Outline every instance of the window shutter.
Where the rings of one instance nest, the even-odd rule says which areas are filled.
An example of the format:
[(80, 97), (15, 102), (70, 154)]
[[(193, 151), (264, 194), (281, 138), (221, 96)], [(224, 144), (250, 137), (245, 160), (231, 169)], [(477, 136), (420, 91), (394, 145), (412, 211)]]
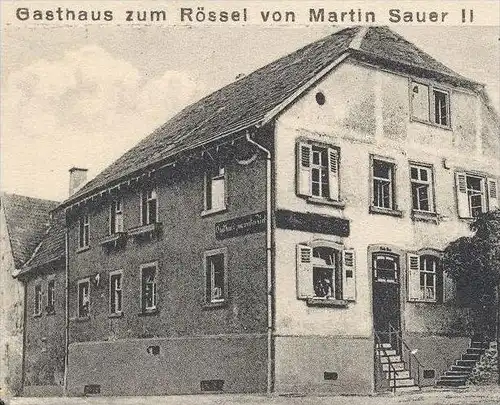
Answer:
[(420, 286), (420, 274), (419, 257), (418, 255), (407, 253), (407, 275), (408, 297), (408, 301), (415, 301), (421, 299)]
[(457, 172), (455, 175), (456, 185), (456, 189), (458, 212), (458, 216), (461, 218), (468, 218), (470, 217), (468, 197), (466, 183), (466, 174), (462, 172)]
[(447, 273), (448, 272), (443, 271), (443, 302), (447, 302), (455, 299), (456, 295), (456, 285), (454, 281)]
[(312, 196), (311, 187), (311, 171), (312, 149), (311, 145), (303, 142), (299, 142), (297, 148), (298, 148), (297, 171), (297, 194), (299, 195)]
[(494, 210), (499, 208), (498, 185), (498, 181), (494, 178), (489, 178), (487, 179), (488, 189), (488, 207), (490, 211)]
[(330, 199), (335, 200), (339, 200), (339, 160), (338, 151), (333, 148), (328, 148), (328, 161), (329, 183), (329, 195)]
[(429, 114), (430, 110), (429, 105), (429, 89), (427, 85), (411, 82), (411, 93), (412, 113), (412, 117), (425, 121), (430, 121), (430, 117)]
[(297, 274), (296, 278), (297, 286), (297, 299), (305, 299), (310, 298), (314, 296), (313, 281), (312, 248), (308, 246), (299, 244), (296, 248), (297, 250)]
[(346, 249), (342, 251), (343, 255), (343, 280), (342, 293), (343, 299), (350, 301), (356, 301), (356, 272), (355, 253), (354, 249)]

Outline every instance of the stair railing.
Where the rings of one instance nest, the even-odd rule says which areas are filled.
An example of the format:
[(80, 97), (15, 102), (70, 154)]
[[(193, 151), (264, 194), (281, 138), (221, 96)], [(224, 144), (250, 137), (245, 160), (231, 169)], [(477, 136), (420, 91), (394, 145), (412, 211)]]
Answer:
[[(402, 337), (402, 332), (393, 327), (389, 322), (389, 342), (392, 347), (396, 347), (396, 351), (401, 353), (402, 360), (408, 363), (408, 369), (410, 374), (410, 378), (412, 378), (416, 381), (418, 388), (420, 385), (421, 368), (423, 371), (424, 367), (416, 355), (414, 349), (413, 351)], [(416, 378), (412, 368), (416, 367)]]
[[(390, 358), (390, 357), (387, 353), (386, 349), (383, 345), (379, 336), (376, 331), (374, 331), (375, 339), (375, 346), (374, 350), (375, 354), (375, 362), (381, 366), (382, 370), (382, 375), (384, 375), (382, 359), (381, 351), (387, 359), (389, 378), (389, 386), (391, 379), (391, 369), (392, 371), (392, 378), (393, 384), (391, 389), (394, 394), (396, 391), (396, 369)], [(385, 380), (385, 375), (384, 378)]]

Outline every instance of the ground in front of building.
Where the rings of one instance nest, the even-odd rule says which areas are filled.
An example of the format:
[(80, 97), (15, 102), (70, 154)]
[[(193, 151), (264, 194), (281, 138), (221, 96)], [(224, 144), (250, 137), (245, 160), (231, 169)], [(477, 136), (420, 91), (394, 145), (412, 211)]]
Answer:
[(265, 405), (294, 405), (298, 404), (305, 405), (381, 405), (404, 404), (409, 403), (415, 405), (493, 405), (500, 404), (500, 386), (485, 386), (481, 387), (469, 387), (461, 389), (446, 390), (433, 388), (411, 393), (386, 394), (374, 396), (303, 396), (287, 395), (273, 396), (241, 394), (227, 395), (192, 395), (137, 397), (100, 397), (70, 398), (30, 398), (20, 397), (7, 400), (6, 405), (36, 405), (40, 404), (49, 405), (216, 405)]

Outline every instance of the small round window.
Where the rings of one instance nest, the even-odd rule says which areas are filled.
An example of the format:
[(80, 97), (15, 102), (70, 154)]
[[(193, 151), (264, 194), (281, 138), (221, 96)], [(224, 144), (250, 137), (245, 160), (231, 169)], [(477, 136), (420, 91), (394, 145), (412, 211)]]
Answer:
[(323, 92), (318, 92), (315, 97), (317, 102), (319, 105), (323, 105), (325, 102), (326, 101), (325, 96)]

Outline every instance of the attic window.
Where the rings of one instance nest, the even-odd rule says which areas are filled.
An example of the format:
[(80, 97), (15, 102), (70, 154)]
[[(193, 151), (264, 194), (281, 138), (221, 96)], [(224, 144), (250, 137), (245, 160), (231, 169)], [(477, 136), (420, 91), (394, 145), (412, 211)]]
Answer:
[(325, 96), (323, 92), (318, 92), (315, 97), (318, 104), (319, 105), (324, 105), (326, 100)]
[(410, 94), (411, 100), (411, 115), (413, 120), (433, 124), (437, 126), (449, 128), (450, 126), (450, 107), (449, 92), (444, 90), (435, 88), (434, 86), (415, 82), (411, 82), (411, 89)]

